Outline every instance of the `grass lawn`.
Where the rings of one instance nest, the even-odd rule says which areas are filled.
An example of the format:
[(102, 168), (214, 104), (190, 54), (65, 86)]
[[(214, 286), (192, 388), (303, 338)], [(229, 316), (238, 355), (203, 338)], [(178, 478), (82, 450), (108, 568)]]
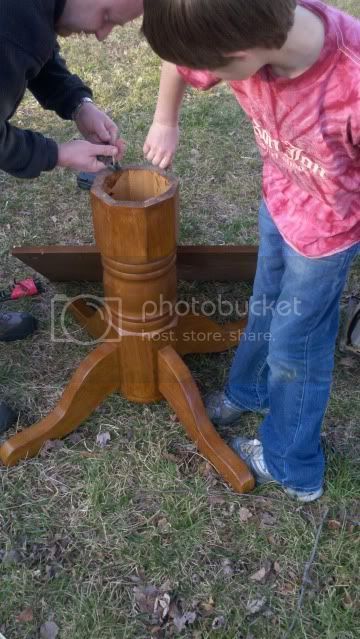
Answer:
[[(70, 639), (143, 639), (171, 637), (241, 639), (355, 639), (360, 633), (358, 578), (359, 474), (359, 361), (338, 353), (332, 396), (324, 424), (328, 458), (325, 496), (313, 506), (298, 506), (273, 487), (262, 488), (247, 496), (234, 495), (197, 452), (164, 402), (148, 406), (131, 404), (119, 396), (110, 397), (72, 437), (32, 460), (10, 469), (0, 468), (0, 636), (9, 639), (51, 638)], [(208, 93), (188, 92), (183, 110), (181, 143), (173, 171), (181, 177), (181, 243), (257, 243), (257, 211), (260, 195), (261, 165), (251, 128), (227, 89), (221, 86)], [(142, 145), (152, 118), (159, 76), (159, 62), (139, 35), (139, 23), (117, 31), (102, 46), (92, 38), (77, 38), (64, 42), (63, 50), (71, 68), (92, 86), (97, 101), (113, 115), (128, 142), (127, 162), (142, 162)], [(0, 173), (0, 284), (4, 287), (14, 278), (28, 273), (10, 254), (12, 245), (93, 243), (89, 196), (77, 188), (73, 173), (57, 170), (35, 181), (20, 181)], [(50, 342), (50, 301), (55, 294), (77, 295), (84, 287), (74, 283), (67, 285), (48, 284), (46, 293), (37, 299), (9, 304), (5, 308), (30, 310), (40, 319), (39, 331), (28, 341), (0, 346), (0, 396), (21, 409), (21, 424), (37, 422), (53, 408), (73, 371), (90, 347)], [(31, 97), (25, 99), (14, 120), (19, 126), (35, 128), (63, 142), (74, 134), (73, 126), (42, 110)], [(223, 385), (232, 356), (232, 352), (219, 355), (186, 357), (202, 393)], [(180, 283), (181, 298), (214, 299), (221, 293), (225, 299), (248, 299), (249, 286), (224, 282), (207, 284)], [(305, 568), (314, 547), (317, 528), (328, 508), (299, 615), (296, 610)], [(247, 414), (241, 431), (254, 435), (260, 418)], [(360, 17), (358, 1), (339, 0), (335, 4)], [(102, 449), (95, 440), (100, 432), (110, 433), (110, 443)], [(352, 271), (350, 286), (360, 288), (359, 262)], [(166, 611), (171, 597), (169, 623), (160, 629), (161, 611)], [(101, 286), (88, 285), (85, 290), (101, 295)], [(51, 624), (39, 634), (41, 624)]]

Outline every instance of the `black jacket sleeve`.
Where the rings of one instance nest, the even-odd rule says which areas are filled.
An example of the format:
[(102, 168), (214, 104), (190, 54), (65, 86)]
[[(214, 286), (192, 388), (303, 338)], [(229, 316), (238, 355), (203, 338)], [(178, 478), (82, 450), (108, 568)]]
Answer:
[(23, 96), (27, 81), (25, 70), (31, 68), (32, 62), (24, 51), (7, 42), (5, 47), (0, 41), (1, 72), (0, 77), (0, 169), (16, 177), (25, 178), (35, 178), (43, 171), (50, 171), (56, 166), (58, 157), (58, 148), (55, 142), (38, 133), (28, 130), (23, 130), (11, 125), (7, 120), (16, 109)]
[(46, 109), (53, 110), (63, 119), (70, 120), (73, 112), (82, 97), (92, 97), (92, 91), (81, 81), (79, 77), (69, 72), (66, 66), (65, 60), (61, 57), (59, 46), (56, 44), (53, 55), (34, 79), (30, 81), (28, 87), (40, 104)]

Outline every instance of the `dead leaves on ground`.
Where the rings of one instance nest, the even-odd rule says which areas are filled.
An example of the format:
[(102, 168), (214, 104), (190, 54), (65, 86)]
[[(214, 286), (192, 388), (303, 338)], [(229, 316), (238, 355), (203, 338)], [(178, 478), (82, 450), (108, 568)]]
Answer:
[(54, 579), (68, 566), (72, 564), (77, 551), (70, 538), (70, 537), (58, 534), (47, 540), (35, 541), (21, 540), (15, 548), (4, 551), (0, 550), (0, 564), (5, 566), (22, 565), (30, 570), (34, 578), (47, 581)]
[[(41, 624), (39, 629), (39, 633), (40, 639), (56, 639), (60, 631), (58, 626), (51, 617), (49, 620)], [(34, 621), (34, 613), (31, 607), (27, 607), (18, 614), (16, 618), (16, 623), (23, 624), (30, 623)]]
[[(163, 639), (183, 632), (190, 628), (193, 632), (193, 636), (197, 636), (196, 625), (207, 620), (207, 628), (216, 631), (222, 631), (227, 625), (227, 618), (216, 609), (215, 602), (211, 596), (206, 602), (196, 598), (190, 602), (186, 602), (172, 590), (172, 584), (168, 581), (159, 587), (141, 581), (141, 579), (136, 578), (137, 585), (133, 588), (134, 610), (154, 638)], [(248, 618), (260, 614), (267, 616), (273, 615), (267, 604), (267, 596), (262, 592), (248, 596), (250, 597), (239, 602)], [(249, 581), (263, 585), (273, 583), (281, 569), (279, 563), (268, 560), (248, 577)], [(225, 559), (222, 563), (222, 567), (226, 574), (233, 576), (234, 570), (231, 560)]]
[[(144, 623), (148, 628), (152, 637), (162, 638), (172, 636), (181, 633), (187, 629), (192, 628), (198, 622), (203, 619), (209, 619), (211, 630), (222, 630), (226, 625), (226, 620), (224, 616), (220, 614), (216, 615), (215, 602), (211, 596), (207, 601), (194, 600), (188, 605), (178, 596), (171, 591), (171, 584), (167, 582), (159, 588), (153, 585), (147, 584), (140, 584), (134, 587), (133, 592), (136, 612), (141, 616)], [(194, 636), (197, 636), (196, 630)]]
[(34, 614), (32, 608), (28, 607), (27, 607), (16, 617), (16, 621), (19, 623), (27, 623), (32, 622), (34, 618)]
[(145, 623), (150, 626), (152, 636), (161, 636), (165, 628), (167, 633), (180, 632), (195, 623), (199, 615), (198, 611), (194, 610), (183, 611), (182, 601), (170, 592), (167, 591), (171, 585), (167, 582), (160, 588), (147, 584), (135, 586), (133, 590), (136, 609), (144, 618)]

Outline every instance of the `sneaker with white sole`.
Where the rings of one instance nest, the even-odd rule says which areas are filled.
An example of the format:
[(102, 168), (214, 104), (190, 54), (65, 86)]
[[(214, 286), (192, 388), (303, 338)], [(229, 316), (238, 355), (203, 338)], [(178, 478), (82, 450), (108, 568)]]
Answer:
[(312, 502), (321, 497), (323, 493), (322, 487), (316, 491), (308, 492), (304, 491), (300, 491), (284, 486), (274, 479), (267, 467), (263, 454), (263, 448), (261, 442), (256, 439), (252, 440), (244, 437), (235, 437), (230, 443), (231, 447), (236, 453), (246, 464), (253, 474), (255, 479), (258, 484), (273, 483), (280, 485), (289, 496), (301, 502)]

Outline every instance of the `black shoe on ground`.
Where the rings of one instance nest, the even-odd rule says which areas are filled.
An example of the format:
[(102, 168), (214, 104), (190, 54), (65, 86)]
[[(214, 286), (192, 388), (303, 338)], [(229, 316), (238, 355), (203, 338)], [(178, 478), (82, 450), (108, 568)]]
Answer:
[(7, 342), (24, 339), (33, 333), (37, 327), (37, 321), (31, 314), (23, 312), (0, 312), (0, 341)]
[(17, 416), (12, 409), (3, 402), (0, 402), (0, 435), (6, 432), (12, 425), (16, 423), (17, 419)]

